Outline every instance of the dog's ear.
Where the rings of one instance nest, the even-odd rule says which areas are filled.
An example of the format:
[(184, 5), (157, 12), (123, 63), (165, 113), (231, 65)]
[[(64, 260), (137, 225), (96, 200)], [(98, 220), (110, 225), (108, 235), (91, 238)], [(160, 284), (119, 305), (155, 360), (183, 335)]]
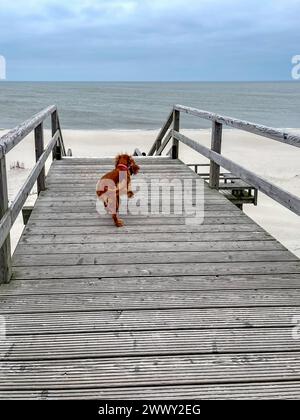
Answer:
[(117, 167), (119, 163), (121, 156), (120, 154), (116, 156), (115, 159), (115, 167)]
[(136, 175), (139, 172), (140, 168), (136, 163), (134, 159), (131, 156), (130, 159), (130, 171), (132, 175)]

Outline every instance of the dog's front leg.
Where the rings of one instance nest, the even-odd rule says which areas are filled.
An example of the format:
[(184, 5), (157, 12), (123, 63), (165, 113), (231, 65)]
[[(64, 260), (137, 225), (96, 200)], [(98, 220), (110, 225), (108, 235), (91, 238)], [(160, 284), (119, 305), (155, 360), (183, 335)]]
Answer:
[(129, 177), (127, 187), (127, 197), (130, 199), (134, 197), (134, 194), (132, 190), (131, 181)]

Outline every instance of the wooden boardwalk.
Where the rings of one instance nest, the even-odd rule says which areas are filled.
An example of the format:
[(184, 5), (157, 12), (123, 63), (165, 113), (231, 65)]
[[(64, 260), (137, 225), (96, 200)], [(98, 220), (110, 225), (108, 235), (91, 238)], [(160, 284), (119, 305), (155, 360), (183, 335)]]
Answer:
[[(183, 216), (125, 216), (126, 228), (116, 229), (108, 216), (99, 217), (95, 209), (95, 187), (98, 177), (112, 167), (112, 159), (90, 159), (66, 158), (53, 163), (47, 179), (47, 190), (41, 193), (13, 257), (13, 278), (10, 284), (0, 286), (0, 308), (6, 322), (6, 339), (0, 340), (0, 398), (129, 398), (300, 398), (300, 339), (293, 338), (294, 316), (300, 317), (300, 261), (271, 236), (218, 192), (205, 186), (205, 219), (202, 225), (187, 226)], [(195, 173), (178, 160), (164, 157), (137, 158), (142, 168), (140, 178), (195, 178)]]

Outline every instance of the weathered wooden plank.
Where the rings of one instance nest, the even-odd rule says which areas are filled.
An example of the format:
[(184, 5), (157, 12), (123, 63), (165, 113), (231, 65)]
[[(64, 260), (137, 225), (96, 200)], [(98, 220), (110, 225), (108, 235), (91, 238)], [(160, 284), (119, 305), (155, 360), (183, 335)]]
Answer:
[[(122, 234), (112, 235), (114, 227), (112, 226), (104, 233), (101, 227), (101, 232), (92, 234), (61, 234), (59, 235), (55, 234), (39, 235), (23, 234), (20, 240), (20, 244), (73, 244), (104, 243), (116, 243), (120, 242), (124, 244), (136, 242), (140, 243), (149, 242), (189, 242), (194, 242), (205, 241), (210, 242), (212, 238), (212, 233), (199, 231), (195, 233), (187, 232), (180, 232), (180, 233), (169, 231), (166, 228), (165, 232), (157, 233), (151, 233), (144, 230), (138, 234), (124, 230)], [(264, 240), (271, 240), (270, 236), (260, 231), (256, 232), (251, 232), (247, 231), (235, 232), (214, 232), (213, 237), (214, 241), (235, 241), (244, 240), (242, 241), (263, 239)]]
[(285, 306), (274, 307), (214, 308), (190, 309), (158, 309), (107, 311), (84, 311), (43, 313), (15, 314), (5, 314), (7, 336), (33, 334), (38, 335), (43, 334), (74, 333), (114, 331), (144, 331), (194, 329), (238, 328), (242, 329), (260, 327), (266, 328), (273, 327), (291, 327), (296, 326), (292, 317), (300, 315), (300, 307)]
[(39, 279), (31, 280), (15, 280), (9, 285), (3, 285), (0, 289), (0, 295), (10, 296), (31, 294), (78, 293), (107, 292), (132, 292), (155, 291), (184, 290), (188, 291), (195, 290), (241, 290), (246, 289), (250, 290), (265, 289), (284, 289), (299, 288), (299, 274), (265, 274), (263, 275), (234, 275), (212, 276), (178, 276), (156, 277), (149, 278), (145, 277), (113, 278), (114, 277), (104, 278), (106, 277), (84, 279), (80, 278), (64, 279), (51, 279), (51, 281)]
[(128, 252), (114, 253), (89, 253), (71, 254), (69, 253), (57, 254), (22, 255), (18, 254), (14, 255), (13, 262), (13, 267), (54, 266), (69, 266), (84, 265), (91, 266), (115, 264), (117, 266), (121, 264), (147, 264), (200, 263), (218, 263), (222, 262), (225, 264), (229, 262), (249, 262), (253, 261), (260, 262), (268, 262), (273, 261), (277, 262), (284, 261), (297, 261), (296, 256), (285, 250), (253, 250), (249, 251), (221, 251), (217, 252), (211, 251), (204, 251), (200, 252), (194, 251), (160, 252), (161, 251), (126, 253)]
[(39, 389), (44, 388), (49, 389), (92, 388), (100, 385), (105, 387), (128, 386), (167, 385), (175, 384), (179, 385), (195, 384), (248, 382), (250, 376), (252, 381), (268, 381), (299, 380), (300, 372), (300, 352), (289, 353), (263, 353), (257, 354), (253, 353), (229, 355), (196, 355), (174, 356), (158, 356), (123, 358), (111, 358), (55, 361), (23, 362), (3, 362), (0, 380), (0, 388), (6, 390), (31, 389)]
[[(32, 220), (53, 219), (53, 215), (60, 215), (61, 218), (66, 218), (65, 215), (80, 219), (80, 214), (84, 217), (91, 219), (94, 218), (98, 219), (99, 224), (103, 223), (107, 224), (107, 222), (111, 220), (108, 215), (99, 215), (96, 211), (96, 204), (94, 208), (89, 209), (91, 210), (80, 211), (80, 207), (78, 208), (75, 206), (65, 211), (62, 209), (58, 209), (51, 207), (47, 207), (45, 210), (40, 208), (35, 208), (31, 214)], [(124, 214), (124, 217), (131, 217), (131, 220), (137, 224), (146, 223), (154, 224), (165, 223), (185, 223), (185, 217), (189, 217), (189, 213), (176, 214), (175, 212), (171, 213), (172, 209), (170, 205), (170, 214), (165, 214), (162, 212), (158, 214), (153, 214), (151, 213), (144, 215), (141, 210), (141, 214)], [(233, 210), (216, 210), (204, 209), (204, 214), (206, 219), (219, 217), (222, 218), (231, 218), (235, 221), (248, 221), (248, 219), (239, 209)], [(133, 212), (137, 211), (139, 209), (134, 209)]]
[(295, 400), (300, 398), (300, 381), (290, 381), (286, 382), (273, 382), (233, 384), (188, 385), (180, 384), (182, 385), (160, 386), (111, 388), (77, 389), (46, 390), (8, 391), (1, 391), (0, 396), (1, 400), (61, 400), (87, 400), (91, 399), (96, 400), (148, 400), (168, 400), (172, 399), (177, 400), (193, 400), (191, 399), (203, 400)]
[(64, 278), (80, 277), (84, 278), (95, 277), (130, 277), (134, 276), (139, 277), (163, 276), (198, 275), (222, 275), (233, 274), (237, 275), (256, 274), (300, 274), (300, 260), (292, 262), (240, 262), (236, 263), (234, 262), (225, 264), (216, 262), (213, 264), (209, 263), (161, 264), (134, 264), (114, 265), (78, 266), (57, 267), (50, 266), (38, 267), (15, 267), (13, 275), (14, 279)]
[[(185, 219), (195, 217), (195, 224), (198, 225), (212, 224), (216, 223), (220, 224), (224, 223), (237, 224), (248, 224), (250, 219), (249, 219), (237, 210), (237, 212), (225, 211), (206, 211), (203, 220), (200, 219), (200, 216), (196, 217), (185, 213), (179, 215), (172, 213), (166, 215), (162, 214), (150, 214), (146, 216), (133, 214), (128, 214), (120, 212), (120, 216), (126, 218), (127, 224), (138, 226), (139, 225), (151, 225), (168, 224), (172, 225), (176, 224), (183, 225), (187, 224)], [(60, 212), (55, 209), (47, 208), (47, 211), (38, 211), (36, 208), (31, 215), (31, 220), (38, 222), (40, 220), (52, 220), (59, 216), (60, 220), (67, 219), (80, 219), (80, 215), (88, 219), (95, 219), (95, 226), (107, 225), (111, 225), (111, 218), (108, 214), (101, 215), (96, 212), (84, 212), (77, 211), (76, 207), (73, 212), (63, 211)]]
[[(79, 165), (65, 165), (57, 167), (56, 165), (51, 167), (49, 171), (50, 176), (55, 175), (71, 175), (69, 174), (81, 175), (79, 174), (86, 175), (103, 174), (115, 168), (115, 164), (112, 160), (111, 164), (105, 165), (85, 165), (87, 166)], [(139, 174), (144, 173), (151, 175), (159, 173), (181, 173), (183, 172), (191, 174), (191, 170), (186, 166), (181, 163), (170, 165), (165, 164), (161, 164), (145, 165), (141, 164), (141, 168)]]
[(9, 340), (0, 340), (0, 361), (54, 360), (113, 357), (161, 355), (200, 354), (246, 353), (253, 352), (277, 352), (300, 351), (300, 340), (293, 339), (293, 327), (287, 328), (270, 328), (201, 330), (154, 331), (95, 333), (13, 336), (9, 337)]
[[(60, 185), (57, 185), (57, 188), (47, 187), (47, 190), (49, 193), (48, 199), (57, 198), (61, 198), (62, 201), (67, 200), (72, 197), (74, 199), (83, 197), (89, 200), (96, 199), (95, 193), (96, 183), (91, 186), (80, 187), (74, 191), (72, 196), (72, 192), (71, 186), (65, 186), (63, 190)], [(208, 193), (204, 190), (204, 194), (198, 193), (199, 199), (210, 202), (220, 202), (227, 203), (228, 199), (224, 195), (212, 190)], [(163, 193), (156, 192), (151, 195), (150, 188), (146, 194), (142, 194), (133, 188), (133, 191), (137, 196), (150, 199), (153, 198), (159, 198), (157, 197)], [(195, 190), (185, 190), (184, 193), (189, 194), (189, 198), (194, 200), (196, 192)], [(168, 197), (174, 195), (169, 193), (169, 189), (163, 190), (164, 194), (168, 194)], [(181, 197), (181, 193), (175, 195), (176, 199)], [(122, 196), (121, 198), (122, 200), (126, 197)]]
[[(78, 205), (80, 199), (80, 208), (87, 207), (91, 207), (95, 208), (96, 199), (94, 194), (83, 196), (80, 194), (72, 195), (67, 193), (65, 197), (63, 193), (59, 195), (51, 193), (44, 196), (39, 199), (35, 207), (37, 208), (48, 207), (65, 207), (74, 206), (74, 202)], [(204, 208), (213, 209), (213, 207), (218, 207), (215, 209), (230, 209), (235, 210), (236, 207), (229, 201), (221, 197), (211, 196), (209, 197), (205, 195), (200, 197), (204, 199)], [(152, 199), (158, 200), (159, 196), (158, 194), (154, 195), (153, 194), (148, 197)], [(138, 194), (137, 197), (147, 198), (148, 196), (140, 194)], [(179, 199), (182, 197), (179, 195), (174, 195), (175, 199)], [(173, 198), (173, 196), (170, 197)]]
[[(300, 289), (285, 289), (283, 290), (271, 289), (266, 290), (246, 290), (188, 291), (146, 292), (138, 293), (134, 292), (126, 293), (104, 293), (68, 294), (50, 294), (37, 296), (33, 295), (13, 296), (2, 296), (0, 299), (2, 314), (11, 313), (65, 312), (81, 311), (110, 310), (143, 309), (200, 308), (211, 307), (215, 308), (222, 307), (240, 307), (279, 306), (300, 306)], [(33, 271), (38, 272), (39, 268)]]
[[(156, 233), (194, 233), (201, 232), (205, 233), (222, 232), (252, 232), (255, 234), (261, 233), (261, 236), (253, 236), (245, 237), (245, 240), (251, 240), (256, 239), (263, 240), (274, 239), (260, 227), (252, 222), (253, 223), (241, 224), (229, 224), (231, 223), (221, 224), (183, 225), (156, 225), (155, 230)], [(80, 228), (80, 226), (92, 227), (92, 233), (95, 233), (95, 219), (71, 219), (69, 220), (42, 220), (34, 221), (30, 220), (26, 229), (25, 234), (30, 233), (31, 227), (76, 227)], [(101, 235), (105, 233), (112, 233), (115, 235), (124, 234), (153, 233), (153, 225), (139, 225), (134, 224), (127, 226), (125, 226), (121, 229), (116, 229), (114, 225), (101, 226)], [(90, 233), (88, 228), (84, 233)], [(213, 236), (212, 240), (218, 240)], [(230, 239), (234, 238), (233, 234)], [(240, 240), (238, 236), (236, 240)], [(96, 233), (99, 236), (97, 229)]]
[[(150, 180), (154, 178), (162, 180), (166, 179), (167, 180), (171, 178), (180, 179), (200, 179), (194, 172), (184, 165), (180, 170), (175, 168), (171, 170), (167, 168), (158, 170), (154, 167), (145, 169), (141, 168), (139, 172), (138, 176), (133, 176), (131, 181), (139, 182), (142, 178), (149, 182)], [(91, 182), (109, 172), (113, 170), (113, 167), (107, 168), (101, 168), (100, 169), (91, 171), (71, 172), (67, 171), (58, 171), (58, 172), (50, 170), (49, 175), (49, 181), (54, 180), (61, 175), (64, 180), (70, 180), (73, 175), (75, 179), (81, 179), (85, 182)]]
[[(90, 204), (84, 205), (78, 204), (78, 202), (74, 201), (67, 203), (61, 205), (58, 201), (54, 202), (48, 201), (35, 205), (35, 213), (49, 213), (49, 209), (52, 212), (65, 212), (72, 213), (75, 209), (77, 213), (81, 212), (86, 213), (94, 213), (97, 209), (96, 204), (96, 200)], [(213, 201), (208, 204), (206, 203), (203, 208), (204, 211), (208, 213), (216, 211), (221, 212), (225, 212), (225, 214), (232, 212), (235, 216), (243, 215), (238, 208), (229, 202), (228, 203), (223, 203), (217, 202), (216, 205)], [(146, 202), (144, 207), (149, 211), (149, 214), (144, 216), (145, 217), (152, 216), (152, 209), (154, 218), (158, 218), (159, 214), (154, 214), (154, 210), (162, 208), (158, 205), (160, 204), (159, 200), (155, 200), (148, 204)], [(172, 200), (169, 205), (171, 215), (173, 216), (175, 212), (179, 208), (178, 203), (181, 201), (176, 201)], [(168, 218), (168, 214), (163, 214), (161, 210), (160, 216)], [(184, 209), (183, 202), (181, 203), (181, 209)], [(97, 205), (103, 205), (103, 203), (98, 203), (97, 201)], [(176, 216), (182, 216), (180, 214)], [(194, 207), (196, 204), (193, 203)], [(182, 210), (183, 215), (185, 214)]]
[[(76, 163), (74, 158), (67, 157), (63, 157), (61, 163), (55, 161), (55, 167), (64, 166), (68, 166), (81, 165), (85, 166), (94, 165), (109, 165), (113, 164), (115, 156), (103, 158), (81, 157), (76, 157)], [(160, 165), (164, 164), (169, 165), (177, 164), (182, 162), (178, 160), (173, 160), (167, 156), (154, 156), (150, 157), (135, 157), (135, 159), (138, 164), (149, 165), (157, 164)]]
[(15, 280), (8, 286), (3, 284), (0, 290), (0, 296), (11, 296), (31, 294), (38, 295), (65, 293), (87, 293), (124, 292), (167, 291), (218, 290), (229, 290), (288, 289), (294, 288), (299, 289), (299, 274), (266, 274), (264, 275), (243, 275), (207, 276), (179, 276), (157, 277), (148, 278), (144, 277), (115, 278), (111, 277), (107, 278), (97, 278), (81, 279), (83, 278), (40, 280), (42, 279), (28, 280)]
[[(278, 242), (274, 240), (266, 241), (247, 241), (203, 242), (144, 242), (142, 246), (143, 252), (175, 252), (205, 252), (212, 251), (216, 252), (221, 251), (257, 251), (262, 250), (266, 251), (279, 250), (285, 250), (283, 246)], [(132, 253), (141, 252), (141, 243), (132, 242), (127, 244), (125, 249), (123, 243), (113, 243), (79, 244), (68, 244), (68, 246), (58, 244), (50, 245), (28, 245), (20, 244), (16, 250), (15, 255), (66, 254), (74, 254), (79, 253), (86, 254), (109, 253)]]

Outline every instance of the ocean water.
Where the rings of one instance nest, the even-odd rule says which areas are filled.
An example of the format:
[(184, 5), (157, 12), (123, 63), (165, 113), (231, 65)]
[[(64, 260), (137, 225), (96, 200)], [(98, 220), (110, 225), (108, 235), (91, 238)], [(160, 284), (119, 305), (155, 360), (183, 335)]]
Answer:
[[(160, 128), (165, 120), (173, 104), (178, 103), (274, 127), (289, 128), (300, 128), (300, 82), (288, 82), (214, 83), (210, 82), (168, 83), (129, 83), (80, 82), (76, 83), (54, 82), (43, 83), (15, 82), (0, 82), (0, 129), (12, 128), (48, 105), (54, 104), (58, 106), (62, 127), (66, 129), (147, 130)], [(183, 128), (206, 128), (210, 126), (209, 122), (192, 117), (184, 116), (181, 123)]]

